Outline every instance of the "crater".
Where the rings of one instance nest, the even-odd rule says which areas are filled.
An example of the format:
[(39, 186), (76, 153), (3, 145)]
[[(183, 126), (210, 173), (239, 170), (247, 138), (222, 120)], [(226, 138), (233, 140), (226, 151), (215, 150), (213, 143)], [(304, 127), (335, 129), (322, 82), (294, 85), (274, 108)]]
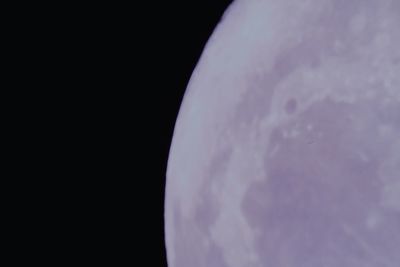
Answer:
[(297, 108), (297, 103), (296, 99), (292, 98), (291, 98), (286, 102), (285, 106), (285, 110), (287, 114), (291, 115), (296, 112)]

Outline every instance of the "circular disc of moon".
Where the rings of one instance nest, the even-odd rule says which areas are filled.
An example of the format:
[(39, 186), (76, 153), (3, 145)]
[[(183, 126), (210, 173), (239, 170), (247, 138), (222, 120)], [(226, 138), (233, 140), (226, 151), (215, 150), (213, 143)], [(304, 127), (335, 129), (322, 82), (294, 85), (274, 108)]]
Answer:
[(165, 207), (165, 226), (167, 254), (169, 267), (400, 267), (400, 0), (244, 0), (235, 2), (228, 9), (211, 37), (191, 78), (178, 116), (168, 162)]

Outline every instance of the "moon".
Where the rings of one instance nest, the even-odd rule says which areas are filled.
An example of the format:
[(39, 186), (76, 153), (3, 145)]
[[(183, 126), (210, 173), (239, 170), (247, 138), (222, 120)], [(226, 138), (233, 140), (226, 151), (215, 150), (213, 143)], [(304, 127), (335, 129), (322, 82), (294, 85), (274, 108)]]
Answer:
[(209, 40), (188, 85), (176, 124), (168, 162), (165, 204), (165, 234), (168, 264), (172, 267), (399, 267), (400, 261), (400, 1), (394, 0), (246, 0), (237, 0), (227, 10)]

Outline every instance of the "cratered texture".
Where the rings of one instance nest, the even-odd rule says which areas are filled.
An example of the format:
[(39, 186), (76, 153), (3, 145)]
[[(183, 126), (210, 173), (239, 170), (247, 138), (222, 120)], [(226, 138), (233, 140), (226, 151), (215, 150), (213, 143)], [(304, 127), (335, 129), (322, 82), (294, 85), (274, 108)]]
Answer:
[(165, 210), (165, 225), (168, 262), (171, 267), (400, 267), (400, 1), (394, 0), (249, 0), (235, 2), (227, 11), (209, 41), (189, 83), (176, 125), (168, 165)]

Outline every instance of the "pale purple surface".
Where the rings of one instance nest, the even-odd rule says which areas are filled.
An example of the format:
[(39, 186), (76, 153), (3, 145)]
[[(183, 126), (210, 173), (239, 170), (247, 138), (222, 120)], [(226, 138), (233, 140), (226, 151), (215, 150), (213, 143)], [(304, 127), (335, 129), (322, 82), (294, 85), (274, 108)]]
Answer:
[(169, 267), (400, 267), (400, 0), (266, 0), (252, 1), (236, 1), (225, 15), (209, 42), (189, 84), (176, 126), (168, 165), (165, 212), (166, 247)]

